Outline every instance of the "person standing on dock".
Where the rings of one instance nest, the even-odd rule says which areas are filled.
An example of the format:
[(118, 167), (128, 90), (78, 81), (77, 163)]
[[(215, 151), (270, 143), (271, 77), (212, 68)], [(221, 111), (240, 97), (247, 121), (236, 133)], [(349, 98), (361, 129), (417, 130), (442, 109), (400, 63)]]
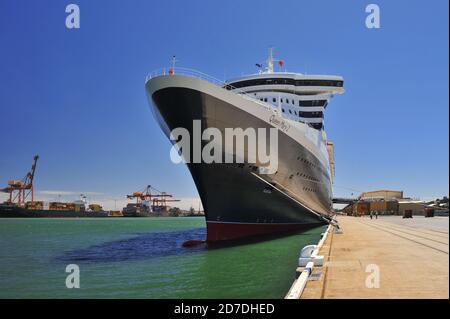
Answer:
[(373, 219), (373, 211), (370, 211), (370, 219)]
[(375, 211), (375, 217), (377, 220), (378, 216), (378, 211)]

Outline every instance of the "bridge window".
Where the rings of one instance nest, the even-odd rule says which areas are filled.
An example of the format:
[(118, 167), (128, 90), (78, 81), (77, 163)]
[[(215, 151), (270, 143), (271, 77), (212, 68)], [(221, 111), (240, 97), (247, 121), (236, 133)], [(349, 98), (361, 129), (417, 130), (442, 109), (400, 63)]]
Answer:
[(327, 100), (299, 100), (299, 106), (308, 107), (316, 107), (325, 106), (327, 102)]
[(323, 128), (323, 124), (321, 123), (311, 123), (310, 125), (314, 128), (319, 130)]
[(339, 80), (322, 80), (316, 79), (306, 80), (296, 80), (288, 78), (270, 78), (266, 79), (256, 79), (246, 80), (230, 83), (224, 87), (228, 89), (239, 88), (251, 86), (264, 85), (275, 85), (280, 84), (302, 86), (322, 86), (339, 87), (343, 87), (343, 81)]
[(307, 112), (299, 111), (299, 116), (305, 118), (323, 118), (323, 112), (318, 111), (312, 112)]
[(296, 86), (322, 86), (339, 87), (343, 87), (343, 81), (329, 80), (296, 80), (295, 83)]

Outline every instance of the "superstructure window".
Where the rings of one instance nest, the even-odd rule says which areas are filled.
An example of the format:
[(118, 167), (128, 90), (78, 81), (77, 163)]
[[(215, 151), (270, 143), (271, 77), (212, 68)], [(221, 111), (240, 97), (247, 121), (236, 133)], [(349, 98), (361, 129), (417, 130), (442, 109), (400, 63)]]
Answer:
[(323, 112), (319, 111), (311, 112), (307, 112), (299, 111), (299, 116), (305, 118), (323, 118)]
[(314, 128), (319, 130), (323, 128), (323, 124), (321, 123), (311, 123), (310, 125)]
[(267, 78), (265, 79), (254, 79), (241, 81), (230, 83), (226, 85), (226, 89), (230, 90), (234, 88), (239, 88), (251, 86), (264, 85), (275, 85), (280, 84), (300, 86), (320, 86), (339, 87), (343, 87), (343, 80), (326, 80), (314, 79), (296, 80), (289, 78)]
[(296, 80), (295, 83), (296, 86), (322, 86), (339, 87), (343, 87), (343, 81), (329, 80)]
[(299, 106), (308, 107), (314, 107), (325, 106), (327, 102), (327, 100), (299, 100)]
[(275, 103), (276, 102), (276, 98), (274, 98), (271, 100)]

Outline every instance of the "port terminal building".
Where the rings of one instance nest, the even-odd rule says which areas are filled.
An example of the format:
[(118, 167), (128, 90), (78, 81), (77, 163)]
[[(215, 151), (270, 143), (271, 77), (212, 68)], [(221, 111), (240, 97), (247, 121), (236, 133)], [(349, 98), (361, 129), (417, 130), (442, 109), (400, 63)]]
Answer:
[[(410, 214), (420, 216), (433, 217), (436, 209), (425, 202), (405, 197), (403, 191), (395, 190), (384, 190), (379, 190), (364, 192), (351, 204), (343, 209), (343, 214), (354, 216), (360, 216), (373, 214), (386, 215), (398, 215), (405, 216), (405, 214)], [(448, 215), (448, 208), (447, 210), (447, 217)]]

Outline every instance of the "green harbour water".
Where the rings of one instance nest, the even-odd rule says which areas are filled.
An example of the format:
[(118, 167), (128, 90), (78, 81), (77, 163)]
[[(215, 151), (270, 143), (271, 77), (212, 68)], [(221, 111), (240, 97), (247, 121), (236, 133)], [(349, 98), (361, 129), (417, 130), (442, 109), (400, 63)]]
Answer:
[[(299, 252), (303, 246), (317, 243), (326, 226), (311, 229), (298, 234), (262, 241), (218, 248), (213, 248), (202, 245), (192, 248), (182, 248), (182, 242), (192, 239), (204, 239), (206, 235), (204, 219), (199, 217), (173, 218), (129, 218), (19, 219), (0, 219), (0, 298), (283, 298), (293, 281)], [(80, 289), (66, 289), (67, 264), (77, 264), (80, 269)]]

